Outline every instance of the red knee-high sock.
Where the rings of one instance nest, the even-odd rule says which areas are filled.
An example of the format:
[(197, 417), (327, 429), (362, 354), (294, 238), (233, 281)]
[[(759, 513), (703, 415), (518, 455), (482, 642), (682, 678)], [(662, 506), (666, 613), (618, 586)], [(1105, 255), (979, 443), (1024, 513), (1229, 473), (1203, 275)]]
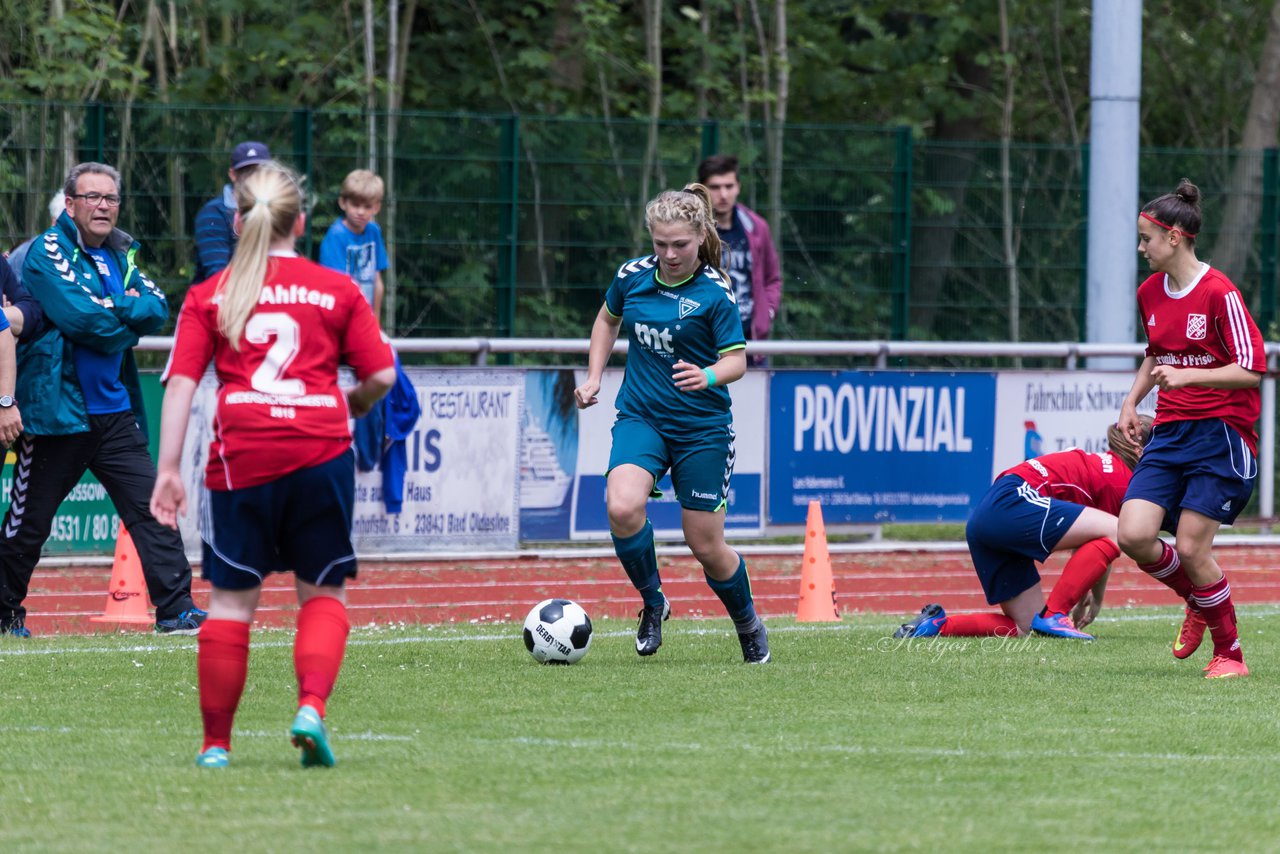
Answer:
[(1227, 657), (1239, 661), (1244, 661), (1239, 642), (1235, 610), (1231, 598), (1231, 590), (1227, 580), (1224, 576), (1210, 585), (1193, 587), (1192, 601), (1204, 616), (1214, 642), (1214, 655)]
[(206, 619), (198, 635), (198, 648), (197, 663), (200, 706), (204, 730), (203, 751), (214, 746), (229, 750), (233, 720), (246, 682), (249, 650), (249, 624), (223, 619)]
[(1139, 569), (1170, 588), (1181, 598), (1187, 601), (1192, 607), (1196, 607), (1191, 600), (1193, 587), (1192, 583), (1181, 565), (1176, 550), (1162, 541), (1162, 556), (1153, 564), (1139, 564)]
[(1062, 575), (1054, 586), (1046, 603), (1047, 613), (1070, 614), (1073, 608), (1104, 574), (1108, 566), (1121, 555), (1120, 549), (1111, 539), (1103, 537), (1086, 543), (1079, 547), (1065, 565)]
[(1003, 614), (985, 613), (983, 614), (965, 614), (957, 615), (949, 614), (940, 629), (938, 636), (1010, 637), (1018, 635), (1018, 627), (1013, 619)]
[(312, 705), (323, 718), (326, 710), (325, 704), (332, 691), (342, 664), (349, 628), (345, 605), (337, 599), (329, 596), (316, 596), (306, 602), (299, 612), (294, 652), (295, 670), (299, 687), (299, 705)]

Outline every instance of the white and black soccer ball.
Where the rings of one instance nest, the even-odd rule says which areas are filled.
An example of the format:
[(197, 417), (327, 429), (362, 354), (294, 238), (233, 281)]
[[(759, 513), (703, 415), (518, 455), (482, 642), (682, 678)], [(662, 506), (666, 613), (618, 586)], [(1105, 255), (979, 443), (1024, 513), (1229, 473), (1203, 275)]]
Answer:
[(536, 661), (546, 664), (572, 664), (582, 659), (589, 649), (592, 635), (592, 624), (583, 607), (567, 599), (547, 599), (535, 605), (526, 618), (523, 629), (523, 643)]

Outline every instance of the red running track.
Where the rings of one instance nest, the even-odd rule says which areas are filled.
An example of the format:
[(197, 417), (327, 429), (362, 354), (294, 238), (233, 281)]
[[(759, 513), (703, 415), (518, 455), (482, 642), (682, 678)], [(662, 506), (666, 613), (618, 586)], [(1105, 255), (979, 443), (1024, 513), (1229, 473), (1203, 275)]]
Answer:
[[(364, 562), (358, 579), (347, 588), (352, 625), (399, 623), (476, 623), (523, 620), (531, 605), (550, 597), (570, 598), (583, 605), (593, 617), (633, 617), (639, 606), (637, 597), (614, 558), (555, 559), (518, 557), (504, 560), (436, 560), (414, 564)], [(934, 600), (957, 612), (988, 610), (965, 551), (832, 554), (832, 567), (841, 613), (882, 613), (906, 617)], [(27, 624), (35, 634), (116, 631), (116, 625), (90, 622), (105, 606), (110, 570), (104, 567), (36, 570), (27, 602)], [(1236, 603), (1280, 603), (1280, 547), (1221, 547), (1214, 552), (1230, 579)], [(756, 605), (764, 616), (794, 616), (799, 592), (801, 559), (799, 555), (747, 555)], [(704, 582), (700, 568), (692, 558), (660, 558), (665, 590), (678, 617), (723, 617), (722, 607)], [(1106, 606), (1176, 606), (1171, 593), (1122, 559), (1111, 576)], [(272, 575), (264, 590), (255, 626), (292, 627), (295, 607), (291, 578)], [(1058, 577), (1065, 558), (1054, 556), (1043, 571), (1047, 589)], [(197, 578), (194, 593), (198, 604), (207, 604), (208, 585)]]

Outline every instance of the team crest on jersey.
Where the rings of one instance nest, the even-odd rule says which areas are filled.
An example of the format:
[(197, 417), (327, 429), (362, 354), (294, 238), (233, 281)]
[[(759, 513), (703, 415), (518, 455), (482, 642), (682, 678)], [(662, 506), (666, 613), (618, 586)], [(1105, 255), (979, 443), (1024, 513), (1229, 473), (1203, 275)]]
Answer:
[(678, 304), (679, 308), (679, 318), (683, 319), (696, 310), (701, 307), (701, 304), (684, 297), (681, 297)]
[(1186, 337), (1191, 340), (1202, 340), (1206, 338), (1207, 328), (1207, 316), (1204, 314), (1189, 314), (1187, 320)]

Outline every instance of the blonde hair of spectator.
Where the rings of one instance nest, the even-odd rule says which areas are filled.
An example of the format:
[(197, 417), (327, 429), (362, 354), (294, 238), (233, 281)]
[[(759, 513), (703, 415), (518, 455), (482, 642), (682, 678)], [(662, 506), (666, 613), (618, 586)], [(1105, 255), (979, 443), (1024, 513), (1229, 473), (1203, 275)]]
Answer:
[(295, 223), (303, 211), (304, 199), (297, 175), (277, 161), (263, 162), (250, 176), (236, 182), (236, 199), (240, 222), (239, 240), (231, 260), (219, 283), (218, 330), (238, 352), (246, 323), (258, 304), (270, 260), (269, 252), (274, 241), (292, 237)]
[(357, 169), (349, 173), (345, 178), (340, 189), (340, 198), (364, 204), (377, 204), (383, 200), (385, 189), (384, 181), (372, 171), (365, 169)]
[(727, 275), (721, 268), (722, 259), (721, 242), (716, 228), (709, 190), (701, 183), (690, 183), (680, 190), (665, 190), (649, 202), (645, 210), (645, 225), (651, 232), (654, 223), (671, 224), (685, 223), (704, 237), (697, 254), (703, 263), (712, 267), (727, 279)]

